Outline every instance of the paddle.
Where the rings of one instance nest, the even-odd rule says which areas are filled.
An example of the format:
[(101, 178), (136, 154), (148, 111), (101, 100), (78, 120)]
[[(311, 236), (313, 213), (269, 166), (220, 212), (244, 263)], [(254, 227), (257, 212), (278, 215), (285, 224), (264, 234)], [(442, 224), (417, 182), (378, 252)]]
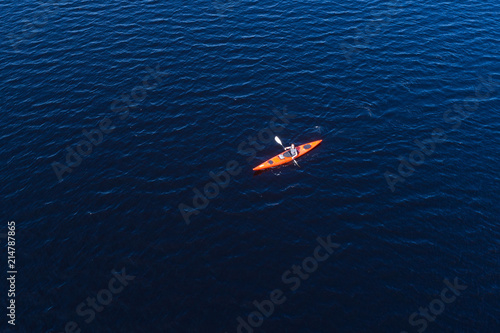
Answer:
[[(279, 137), (277, 136), (275, 136), (275, 140), (278, 144), (282, 145), (283, 149), (285, 149), (286, 150)], [(300, 167), (297, 162), (292, 155), (292, 159), (295, 164), (299, 167)]]

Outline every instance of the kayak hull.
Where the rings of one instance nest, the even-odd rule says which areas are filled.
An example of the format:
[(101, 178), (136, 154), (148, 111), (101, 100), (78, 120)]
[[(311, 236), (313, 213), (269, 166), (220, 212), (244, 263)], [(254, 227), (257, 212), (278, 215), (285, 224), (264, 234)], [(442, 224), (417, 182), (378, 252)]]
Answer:
[[(288, 149), (280, 154), (264, 162), (258, 166), (252, 169), (254, 171), (258, 171), (267, 169), (289, 163), (293, 161)], [(298, 153), (294, 158), (296, 159), (309, 152), (317, 146), (323, 141), (321, 140), (315, 141), (298, 146), (296, 146)]]

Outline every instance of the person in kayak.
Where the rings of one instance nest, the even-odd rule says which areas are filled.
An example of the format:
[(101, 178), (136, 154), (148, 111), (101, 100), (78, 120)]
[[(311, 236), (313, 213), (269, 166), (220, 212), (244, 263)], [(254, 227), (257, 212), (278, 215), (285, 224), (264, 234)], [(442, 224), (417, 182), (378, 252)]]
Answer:
[(296, 149), (294, 144), (292, 143), (290, 147), (286, 147), (285, 150), (291, 149), (290, 150), (291, 157), (294, 157), (298, 155), (298, 153), (297, 149)]

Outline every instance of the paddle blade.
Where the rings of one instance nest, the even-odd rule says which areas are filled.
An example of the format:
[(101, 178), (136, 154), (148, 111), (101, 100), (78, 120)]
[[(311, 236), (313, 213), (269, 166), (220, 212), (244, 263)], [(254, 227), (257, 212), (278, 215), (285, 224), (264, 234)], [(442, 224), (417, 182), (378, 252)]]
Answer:
[(278, 144), (283, 145), (279, 137), (277, 136), (275, 136), (275, 140)]

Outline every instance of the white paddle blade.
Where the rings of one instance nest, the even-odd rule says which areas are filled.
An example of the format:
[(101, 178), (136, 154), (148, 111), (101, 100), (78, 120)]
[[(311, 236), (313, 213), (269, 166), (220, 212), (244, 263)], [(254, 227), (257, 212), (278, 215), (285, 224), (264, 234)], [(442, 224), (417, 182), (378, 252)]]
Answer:
[(279, 137), (277, 136), (275, 136), (275, 140), (278, 144), (283, 145)]

